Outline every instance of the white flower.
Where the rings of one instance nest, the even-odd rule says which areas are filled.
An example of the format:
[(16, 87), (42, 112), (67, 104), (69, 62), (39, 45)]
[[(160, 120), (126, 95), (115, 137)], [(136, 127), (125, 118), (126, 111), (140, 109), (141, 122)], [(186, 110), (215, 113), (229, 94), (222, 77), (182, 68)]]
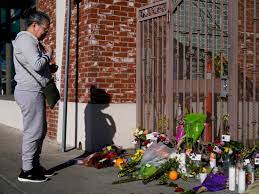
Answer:
[(137, 141), (135, 140), (132, 141), (133, 144), (137, 144)]
[(132, 129), (134, 130), (133, 133), (134, 136), (138, 136), (139, 130), (138, 128), (134, 128), (136, 129)]
[(153, 133), (148, 134), (146, 135), (146, 139), (153, 139), (154, 137)]
[(173, 151), (170, 155), (170, 156), (168, 157), (172, 159), (177, 157), (177, 153)]

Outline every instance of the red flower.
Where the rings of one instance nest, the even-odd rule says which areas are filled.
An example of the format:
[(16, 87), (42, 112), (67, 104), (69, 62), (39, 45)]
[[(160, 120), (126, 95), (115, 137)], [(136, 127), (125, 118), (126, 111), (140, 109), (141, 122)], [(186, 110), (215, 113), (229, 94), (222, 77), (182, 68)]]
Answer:
[(176, 187), (175, 192), (184, 192), (185, 190), (184, 189), (180, 187)]
[(109, 159), (114, 158), (118, 156), (116, 152), (110, 151), (112, 152), (110, 152), (107, 154), (106, 154), (105, 158)]
[(213, 146), (209, 145), (211, 146), (208, 146), (207, 150), (209, 151), (207, 152), (212, 152), (213, 150)]
[(220, 139), (216, 138), (218, 139), (215, 139), (214, 144), (218, 144), (216, 145), (220, 144)]
[(145, 146), (150, 142), (147, 140), (143, 142), (144, 147)]
[(160, 135), (159, 138), (161, 142), (162, 140), (162, 142), (166, 140), (166, 137), (164, 135)]

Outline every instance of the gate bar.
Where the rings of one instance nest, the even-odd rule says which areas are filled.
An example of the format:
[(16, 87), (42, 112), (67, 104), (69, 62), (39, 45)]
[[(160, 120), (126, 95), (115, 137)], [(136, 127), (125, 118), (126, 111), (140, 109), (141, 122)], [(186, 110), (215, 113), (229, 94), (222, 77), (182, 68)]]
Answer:
[[(140, 28), (141, 24), (138, 20), (137, 25), (137, 40), (136, 44), (137, 48), (137, 54), (136, 58), (137, 62), (136, 66), (137, 70), (136, 75), (137, 80), (136, 81), (136, 94), (137, 98), (136, 101), (137, 111), (136, 115), (137, 127), (143, 126), (142, 119), (143, 121), (142, 112), (142, 107), (143, 103), (142, 102), (142, 98), (143, 98), (141, 89), (144, 87), (141, 87), (141, 77), (142, 71), (141, 71), (143, 59), (143, 48), (141, 48), (141, 44), (143, 37), (141, 37), (141, 29), (143, 28)], [(137, 17), (138, 19), (138, 14), (139, 12), (137, 10)]]
[(198, 22), (197, 37), (198, 41), (197, 39), (197, 53), (196, 51), (197, 55), (197, 76), (196, 78), (198, 83), (197, 86), (197, 92), (196, 99), (197, 97), (196, 104), (196, 112), (200, 112), (200, 89), (199, 91), (200, 85), (200, 80), (199, 82), (201, 73), (200, 70), (200, 30), (201, 32), (200, 25), (200, 0), (198, 0)]
[[(224, 13), (223, 0), (221, 0), (220, 8), (221, 12), (220, 17), (220, 68), (221, 66), (220, 78), (222, 79), (224, 75), (223, 59), (224, 55), (224, 36), (223, 38), (224, 30)], [(220, 99), (220, 118), (218, 118), (219, 120), (219, 125), (217, 129), (217, 136), (221, 138), (223, 127), (223, 123), (222, 119), (224, 106), (223, 105), (223, 95)], [(223, 91), (223, 84), (221, 84), (221, 91)]]
[(192, 55), (193, 57), (192, 48), (192, 0), (190, 0), (189, 7), (189, 13), (188, 18), (189, 16), (189, 58), (190, 74), (190, 87), (189, 106), (190, 110), (188, 111), (192, 112), (192, 79), (193, 75), (192, 68)]
[(254, 144), (257, 136), (256, 131), (256, 105), (257, 107), (256, 102), (257, 104), (256, 99), (256, 58), (257, 54), (256, 43), (256, 34), (257, 36), (256, 27), (257, 27), (256, 24), (257, 20), (256, 9), (257, 3), (256, 5), (256, 0), (254, 0), (253, 9), (253, 34), (254, 32), (253, 41), (253, 53), (254, 51), (253, 58), (253, 107), (253, 118), (252, 122), (253, 128), (253, 142)]
[(213, 33), (212, 38), (212, 70), (212, 92), (211, 90), (212, 98), (212, 113), (211, 117), (212, 123), (212, 141), (216, 140), (215, 139), (215, 103), (214, 105), (215, 99), (215, 90), (214, 92), (215, 84), (215, 64), (214, 60), (215, 56), (215, 33), (216, 27), (215, 14), (215, 1), (213, 1), (212, 8), (212, 35)]
[[(176, 69), (177, 67), (176, 74), (176, 107), (180, 106), (179, 105), (179, 96), (180, 98), (179, 93), (179, 60), (180, 56), (179, 54), (180, 54), (179, 50), (180, 42), (180, 32), (179, 34), (180, 28), (180, 6), (177, 6), (176, 9), (178, 10), (176, 16), (175, 15), (176, 20), (175, 22), (177, 29), (177, 36), (175, 37), (176, 43)], [(175, 132), (174, 136), (176, 134)], [(176, 114), (178, 114), (177, 112)]]
[(247, 9), (247, 0), (244, 0), (244, 10), (243, 8), (244, 13), (243, 18), (244, 16), (244, 24), (243, 22), (244, 28), (244, 34), (243, 38), (244, 40), (243, 45), (244, 43), (243, 50), (243, 70), (243, 90), (242, 95), (243, 93), (242, 100), (242, 129), (241, 138), (242, 136), (242, 141), (245, 145), (246, 142), (245, 142), (247, 134), (246, 119), (246, 102), (247, 98), (246, 89), (246, 72), (247, 54), (247, 46), (246, 42), (247, 36), (247, 25), (246, 27), (247, 17), (246, 13)]
[(162, 32), (161, 36), (162, 42), (161, 57), (162, 71), (162, 91), (161, 93), (162, 97), (161, 95), (162, 101), (162, 113), (164, 117), (165, 115), (165, 108), (164, 108), (166, 100), (165, 97), (166, 97), (165, 92), (165, 85), (163, 84), (166, 84), (164, 80), (165, 80), (164, 70), (165, 72), (166, 68), (163, 68), (166, 66), (165, 63), (166, 60), (165, 59), (166, 56), (164, 52), (165, 48), (164, 42), (165, 40), (164, 36), (165, 32), (164, 26), (165, 24), (164, 17), (161, 17), (162, 23)]
[[(208, 63), (208, 16), (207, 18), (208, 12), (208, 2), (209, 1), (205, 0), (205, 30), (204, 28), (205, 32), (205, 62), (204, 67), (205, 65), (204, 72), (204, 78), (205, 82), (204, 87), (204, 114), (208, 115), (207, 114), (207, 104), (208, 98), (207, 83), (208, 79), (207, 75), (208, 71), (207, 67)], [(203, 138), (205, 140), (206, 140), (207, 134), (207, 128), (205, 127)]]
[(151, 37), (152, 42), (151, 53), (151, 61), (152, 59), (151, 68), (151, 73), (152, 71), (151, 78), (152, 80), (151, 85), (152, 89), (151, 96), (152, 100), (151, 109), (152, 114), (151, 125), (153, 131), (155, 130), (156, 132), (155, 126), (156, 126), (155, 124), (157, 117), (156, 119), (155, 111), (155, 80), (155, 33), (154, 22), (154, 18), (152, 18), (152, 21), (151, 26), (152, 24), (151, 33), (152, 34)]
[[(160, 27), (159, 18), (157, 18), (156, 23), (157, 23), (156, 36), (156, 57), (155, 62), (156, 60), (156, 67), (155, 65), (156, 69), (155, 71), (156, 75), (156, 85), (155, 90), (156, 98), (155, 102), (156, 108), (156, 114), (158, 119), (162, 118), (161, 117), (159, 105), (160, 104), (160, 100), (159, 96), (161, 92), (160, 91), (159, 83), (160, 81), (160, 75), (159, 58), (160, 58), (159, 51), (160, 50), (159, 47), (160, 47), (159, 40)], [(157, 126), (158, 124), (160, 122), (157, 122)]]
[(238, 1), (234, 0), (228, 0), (228, 16), (229, 38), (229, 48), (228, 46), (229, 52), (228, 59), (229, 77), (232, 79), (229, 79), (229, 91), (228, 108), (230, 116), (229, 124), (230, 126), (231, 137), (233, 140), (237, 140), (238, 136), (238, 111), (239, 113), (238, 104), (238, 86), (237, 88), (238, 82), (238, 68), (237, 64), (238, 64), (237, 60), (238, 40), (238, 19), (237, 21), (238, 15)]
[[(186, 86), (187, 72), (186, 55), (187, 38), (186, 21), (186, 17), (184, 17), (184, 26), (183, 30), (184, 32), (184, 36), (183, 53), (183, 85), (184, 89), (183, 96), (183, 104), (182, 108), (183, 116), (187, 113), (185, 113), (186, 99), (186, 89), (185, 91)], [(186, 5), (184, 2), (183, 6), (184, 14), (186, 13)]]

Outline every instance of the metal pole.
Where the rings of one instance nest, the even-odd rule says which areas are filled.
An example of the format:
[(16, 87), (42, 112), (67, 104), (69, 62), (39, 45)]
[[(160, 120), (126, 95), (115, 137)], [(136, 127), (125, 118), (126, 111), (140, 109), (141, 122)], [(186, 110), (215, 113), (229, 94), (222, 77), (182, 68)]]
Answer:
[(12, 91), (10, 90), (12, 89), (11, 86), (11, 64), (12, 58), (11, 60), (12, 56), (12, 47), (11, 43), (6, 43), (5, 47), (6, 49), (6, 95), (11, 95)]
[(70, 29), (71, 11), (71, 0), (68, 0), (67, 9), (67, 18), (66, 25), (67, 23), (66, 30), (66, 55), (65, 72), (65, 77), (64, 94), (63, 111), (63, 115), (62, 132), (62, 151), (65, 152), (66, 150), (66, 135), (67, 117), (67, 106), (68, 88), (68, 75), (69, 57), (70, 39)]
[[(136, 116), (137, 116), (136, 120), (137, 122), (137, 126), (135, 127), (142, 127), (143, 129), (143, 125), (142, 120), (143, 122), (142, 113), (143, 112), (142, 105), (142, 95), (143, 85), (141, 85), (142, 65), (142, 57), (143, 53), (142, 48), (143, 47), (145, 46), (141, 44), (144, 37), (141, 37), (141, 32), (143, 28), (141, 28), (141, 23), (139, 20), (137, 23), (137, 43), (136, 41), (137, 49), (137, 65), (136, 69), (137, 69), (136, 75), (137, 73), (136, 79), (137, 77), (137, 85), (136, 83), (137, 89), (137, 97), (136, 101), (137, 107), (137, 112)], [(139, 17), (139, 10), (137, 10), (137, 20)]]

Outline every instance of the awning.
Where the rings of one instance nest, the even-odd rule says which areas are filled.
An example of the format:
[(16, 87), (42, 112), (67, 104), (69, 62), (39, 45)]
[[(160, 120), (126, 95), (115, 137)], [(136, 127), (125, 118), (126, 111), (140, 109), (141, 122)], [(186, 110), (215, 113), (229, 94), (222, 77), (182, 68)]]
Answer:
[(0, 8), (24, 8), (29, 7), (35, 3), (35, 0), (1, 0), (0, 3)]

